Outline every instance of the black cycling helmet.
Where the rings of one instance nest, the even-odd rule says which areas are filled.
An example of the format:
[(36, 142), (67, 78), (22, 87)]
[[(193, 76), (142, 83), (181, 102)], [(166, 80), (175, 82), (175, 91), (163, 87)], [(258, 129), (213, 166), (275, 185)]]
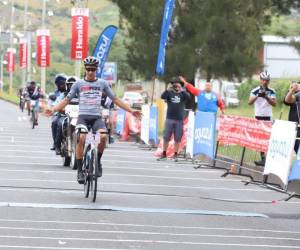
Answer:
[(36, 86), (36, 82), (34, 81), (30, 81), (26, 83), (30, 86)]
[(75, 76), (69, 76), (66, 81), (67, 87), (67, 91), (69, 92), (73, 84), (77, 81), (77, 77)]
[(59, 74), (55, 76), (55, 81), (54, 81), (56, 86), (57, 86), (61, 85), (66, 84), (67, 76), (63, 74)]
[(91, 56), (87, 56), (89, 57), (85, 58), (83, 62), (84, 62), (84, 65), (85, 67), (88, 66), (98, 67), (99, 63), (99, 60), (95, 57)]

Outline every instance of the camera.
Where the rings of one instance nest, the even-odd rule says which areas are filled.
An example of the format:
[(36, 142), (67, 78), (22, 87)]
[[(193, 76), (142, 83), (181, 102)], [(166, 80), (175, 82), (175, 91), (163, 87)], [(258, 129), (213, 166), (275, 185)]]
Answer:
[(259, 92), (258, 93), (258, 97), (264, 97), (262, 98), (266, 97), (266, 90), (264, 88), (260, 88)]

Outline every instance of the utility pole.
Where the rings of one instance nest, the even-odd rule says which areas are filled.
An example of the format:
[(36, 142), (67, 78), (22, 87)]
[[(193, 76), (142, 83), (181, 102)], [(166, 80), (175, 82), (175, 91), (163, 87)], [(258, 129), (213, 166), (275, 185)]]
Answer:
[[(46, 91), (46, 67), (41, 67), (41, 87), (43, 92), (45, 93)], [(45, 29), (45, 25), (46, 9), (46, 0), (43, 0), (42, 15), (42, 29)]]
[(26, 84), (26, 72), (28, 67), (29, 59), (30, 61), (29, 57), (32, 56), (27, 52), (29, 52), (28, 50), (29, 44), (27, 32), (27, 21), (28, 5), (28, 0), (25, 0), (24, 15), (24, 36), (26, 39), (26, 44), (27, 60), (27, 68), (22, 68), (22, 87), (24, 88)]
[[(15, 12), (14, 5), (14, 0), (11, 0), (11, 12), (10, 29), (10, 48), (11, 52), (9, 53), (13, 53), (13, 36), (14, 20), (14, 10)], [(13, 90), (13, 74), (12, 69), (9, 73), (9, 94), (12, 94)]]

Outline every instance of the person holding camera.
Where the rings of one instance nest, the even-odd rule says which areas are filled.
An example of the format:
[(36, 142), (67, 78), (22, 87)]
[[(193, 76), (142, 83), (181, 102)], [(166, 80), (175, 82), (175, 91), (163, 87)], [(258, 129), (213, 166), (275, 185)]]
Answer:
[[(300, 106), (299, 107), (300, 101), (300, 86), (299, 82), (293, 81), (288, 92), (285, 97), (283, 102), (285, 103), (283, 104), (290, 106), (290, 108), (288, 118), (289, 121), (296, 122), (299, 124)], [(294, 147), (294, 149), (297, 155), (297, 153), (299, 148), (300, 142), (298, 139), (296, 139)], [(299, 138), (300, 136), (300, 129), (298, 124), (297, 131), (297, 138)]]
[[(274, 89), (267, 87), (269, 86), (270, 78), (270, 74), (266, 71), (264, 71), (260, 73), (260, 86), (259, 86), (255, 88), (251, 91), (248, 103), (249, 105), (253, 105), (254, 103), (255, 117), (258, 120), (272, 121), (272, 108), (276, 106), (277, 101), (276, 100), (276, 93)], [(255, 161), (256, 166), (264, 166), (265, 164), (265, 155), (262, 151), (261, 154), (261, 160), (259, 161)]]
[(165, 124), (163, 139), (164, 140), (163, 147), (163, 155), (157, 160), (165, 160), (167, 157), (166, 153), (169, 143), (172, 134), (174, 134), (174, 139), (175, 143), (174, 148), (174, 161), (178, 161), (177, 157), (179, 145), (183, 134), (183, 122), (185, 114), (185, 107), (186, 103), (189, 99), (189, 94), (183, 90), (180, 79), (174, 76), (171, 80), (169, 85), (167, 89), (162, 93), (161, 98), (167, 102), (167, 114)]

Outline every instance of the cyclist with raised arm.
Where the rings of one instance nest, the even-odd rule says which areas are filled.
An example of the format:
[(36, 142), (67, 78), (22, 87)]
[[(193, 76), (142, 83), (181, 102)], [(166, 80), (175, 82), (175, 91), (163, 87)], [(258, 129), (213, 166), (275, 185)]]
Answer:
[[(102, 177), (102, 170), (101, 159), (106, 143), (106, 136), (107, 130), (100, 114), (102, 93), (105, 92), (110, 99), (117, 105), (137, 117), (141, 117), (141, 112), (137, 110), (133, 110), (113, 93), (111, 89), (105, 81), (96, 77), (96, 72), (100, 61), (94, 57), (90, 56), (84, 59), (85, 75), (84, 79), (80, 79), (74, 83), (69, 93), (64, 99), (51, 109), (46, 110), (46, 114), (49, 116), (56, 112), (62, 110), (77, 94), (79, 99), (79, 114), (77, 122), (77, 125), (81, 125), (90, 126), (94, 132), (98, 132), (102, 133), (100, 137), (100, 142), (98, 146), (98, 155), (99, 177)], [(77, 179), (78, 183), (83, 184), (84, 182), (84, 176), (82, 171), (83, 159), (83, 153), (86, 136), (85, 134), (81, 134), (76, 147), (76, 162), (78, 169)]]

